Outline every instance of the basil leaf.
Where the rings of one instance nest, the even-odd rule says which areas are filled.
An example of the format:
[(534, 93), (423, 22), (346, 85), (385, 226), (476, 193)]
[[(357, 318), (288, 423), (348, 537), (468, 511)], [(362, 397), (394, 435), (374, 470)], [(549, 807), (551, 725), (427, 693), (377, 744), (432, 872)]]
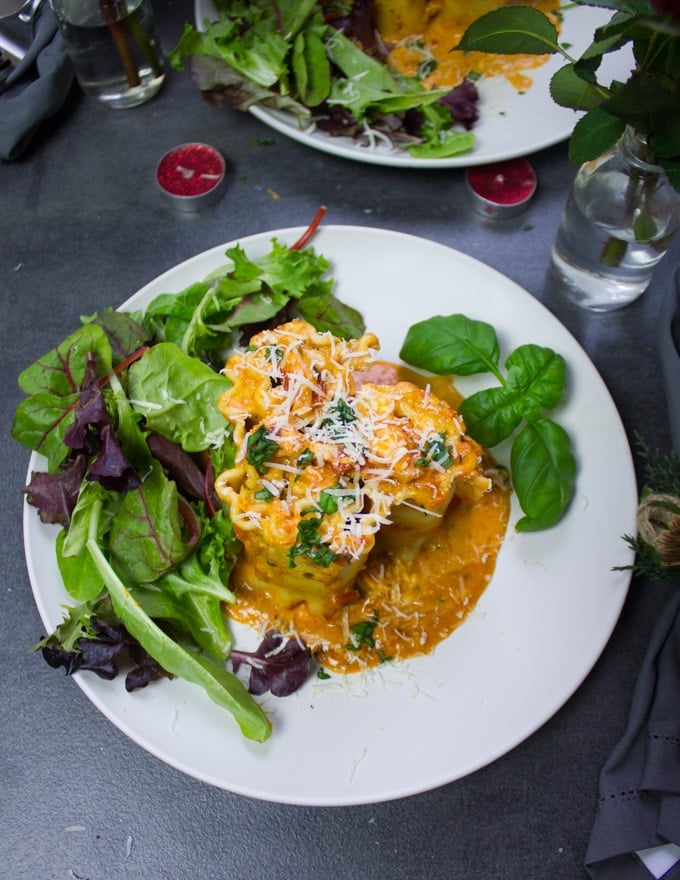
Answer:
[(481, 445), (488, 448), (492, 447), (509, 437), (522, 421), (523, 415), (516, 398), (508, 393), (504, 387), (494, 387), (479, 391), (464, 399), (459, 408), (460, 413), (464, 420), (467, 432)]
[(400, 352), (400, 357), (408, 363), (436, 374), (448, 374), (469, 375), (490, 371), (499, 378), (498, 366), (500, 351), (496, 333), (492, 326), (484, 322), (471, 319), (461, 314), (448, 316), (436, 316), (410, 326)]
[(542, 417), (529, 422), (515, 437), (511, 450), (511, 467), (513, 483), (521, 507), (525, 515), (516, 525), (517, 531), (531, 531), (549, 528), (560, 519), (573, 496), (575, 487), (576, 462), (571, 451), (569, 436), (563, 428), (548, 418)]
[(517, 402), (526, 418), (539, 413), (542, 406), (551, 409), (558, 404), (564, 392), (566, 371), (564, 359), (550, 348), (527, 344), (518, 347), (506, 360), (507, 373), (505, 386), (507, 391), (522, 398)]

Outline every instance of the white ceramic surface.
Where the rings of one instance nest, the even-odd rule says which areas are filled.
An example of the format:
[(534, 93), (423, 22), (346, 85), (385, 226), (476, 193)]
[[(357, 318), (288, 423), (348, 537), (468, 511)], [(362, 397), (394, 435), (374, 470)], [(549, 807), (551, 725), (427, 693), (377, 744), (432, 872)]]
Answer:
[[(180, 680), (159, 682), (129, 696), (120, 680), (108, 683), (87, 672), (74, 676), (85, 694), (114, 724), (145, 749), (188, 774), (225, 789), (258, 798), (305, 805), (342, 805), (375, 802), (413, 794), (453, 781), (493, 761), (530, 735), (562, 706), (589, 672), (610, 637), (628, 589), (629, 575), (611, 568), (631, 563), (632, 555), (620, 536), (634, 532), (637, 492), (630, 451), (616, 408), (591, 361), (567, 330), (532, 296), (498, 272), (455, 250), (414, 236), (363, 227), (323, 226), (311, 242), (316, 250), (329, 258), (337, 296), (362, 310), (367, 326), (382, 338), (382, 357), (395, 360), (409, 325), (437, 314), (463, 313), (496, 326), (504, 358), (518, 344), (530, 342), (551, 346), (567, 359), (568, 389), (565, 402), (553, 415), (571, 434), (578, 463), (577, 493), (566, 517), (552, 530), (530, 534), (513, 533), (520, 513), (515, 506), (493, 580), (469, 619), (430, 656), (361, 676), (335, 676), (329, 681), (310, 680), (295, 696), (263, 700), (275, 727), (267, 744), (244, 741), (232, 719), (198, 688)], [(41, 524), (34, 509), (26, 506), (24, 522), (26, 556), (35, 600), (48, 632), (61, 620), (61, 604), (70, 604), (59, 578), (54, 555), (55, 528)], [(161, 292), (177, 292), (225, 263), (226, 244), (203, 253), (162, 274), (121, 307), (140, 308)], [(272, 236), (292, 244), (304, 230), (297, 228), (245, 237), (239, 241), (252, 257), (269, 251)], [(463, 394), (490, 383), (474, 377), (457, 382)], [(254, 634), (242, 628), (234, 628), (238, 645), (254, 647)], [(28, 469), (40, 469), (42, 461), (33, 455)], [(497, 458), (507, 463), (507, 449), (499, 448)]]

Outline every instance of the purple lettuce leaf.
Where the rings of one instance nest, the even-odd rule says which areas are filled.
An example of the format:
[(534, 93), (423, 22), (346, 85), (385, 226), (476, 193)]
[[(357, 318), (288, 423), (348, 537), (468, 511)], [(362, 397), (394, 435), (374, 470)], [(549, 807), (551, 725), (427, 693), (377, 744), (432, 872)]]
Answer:
[(75, 417), (64, 436), (64, 443), (76, 452), (81, 452), (88, 456), (92, 455), (99, 449), (96, 431), (105, 425), (110, 425), (110, 419), (103, 394), (99, 383), (96, 360), (92, 352), (88, 352), (86, 359), (85, 373), (80, 388), (80, 394), (75, 411)]
[(75, 412), (75, 417), (65, 434), (64, 439), (65, 444), (75, 451), (93, 459), (90, 463), (87, 472), (87, 479), (98, 481), (106, 490), (125, 492), (133, 490), (139, 486), (140, 478), (124, 454), (112, 426), (111, 420), (97, 374), (97, 367), (94, 355), (90, 352), (87, 356), (80, 396)]
[(156, 432), (150, 432), (147, 437), (147, 442), (152, 455), (160, 462), (171, 478), (176, 482), (179, 489), (187, 498), (199, 501), (206, 501), (206, 490), (210, 492), (209, 501), (213, 508), (219, 508), (219, 500), (213, 488), (213, 481), (207, 479), (205, 470), (201, 468), (195, 457), (183, 450), (181, 445)]
[(32, 472), (30, 482), (21, 489), (29, 504), (37, 508), (40, 520), (45, 523), (58, 524), (68, 527), (86, 469), (86, 457), (80, 454), (73, 457), (58, 473)]
[(439, 101), (448, 107), (456, 121), (463, 125), (466, 130), (470, 130), (479, 119), (479, 97), (477, 88), (471, 80), (466, 78), (457, 86)]
[(275, 696), (284, 697), (293, 693), (303, 685), (310, 673), (312, 662), (312, 652), (295, 638), (285, 638), (281, 633), (270, 629), (255, 652), (233, 650), (230, 656), (235, 673), (244, 664), (250, 667), (248, 687), (251, 694), (260, 695), (269, 691)]
[(102, 426), (99, 437), (101, 447), (95, 459), (90, 463), (87, 474), (88, 479), (98, 481), (106, 490), (122, 492), (129, 492), (139, 487), (141, 483), (138, 473), (132, 466), (124, 454), (111, 425)]
[(113, 680), (120, 674), (121, 666), (133, 666), (126, 674), (125, 686), (128, 693), (139, 689), (162, 677), (171, 677), (139, 644), (122, 625), (96, 620), (91, 623), (97, 637), (91, 638), (80, 637), (76, 642), (75, 650), (67, 651), (58, 644), (47, 643), (41, 649), (43, 657), (52, 668), (64, 667), (66, 674), (71, 675), (79, 670), (92, 671), (105, 680)]

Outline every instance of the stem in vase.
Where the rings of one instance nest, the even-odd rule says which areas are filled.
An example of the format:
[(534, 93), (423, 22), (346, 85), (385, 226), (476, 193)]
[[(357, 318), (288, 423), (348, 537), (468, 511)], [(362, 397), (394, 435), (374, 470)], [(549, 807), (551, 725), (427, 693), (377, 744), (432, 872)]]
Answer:
[(133, 88), (139, 86), (141, 81), (137, 64), (135, 58), (133, 40), (126, 20), (118, 19), (116, 5), (112, 0), (99, 0), (99, 6), (103, 17), (110, 31), (121, 61), (129, 87)]

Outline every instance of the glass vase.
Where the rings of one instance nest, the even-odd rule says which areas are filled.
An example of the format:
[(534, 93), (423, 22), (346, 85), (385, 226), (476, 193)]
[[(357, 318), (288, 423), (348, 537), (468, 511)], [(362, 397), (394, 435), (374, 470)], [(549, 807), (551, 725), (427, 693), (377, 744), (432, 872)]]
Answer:
[(114, 110), (138, 106), (153, 97), (162, 86), (165, 75), (165, 64), (157, 34), (151, 0), (50, 0), (57, 21), (78, 82), (85, 94), (92, 96)]
[(593, 311), (606, 311), (623, 307), (637, 299), (648, 286), (655, 267), (665, 254), (673, 235), (680, 225), (680, 194), (673, 187), (650, 151), (645, 137), (629, 126), (616, 145), (601, 157), (582, 165), (575, 178), (552, 250), (552, 266), (563, 293), (572, 301)]

